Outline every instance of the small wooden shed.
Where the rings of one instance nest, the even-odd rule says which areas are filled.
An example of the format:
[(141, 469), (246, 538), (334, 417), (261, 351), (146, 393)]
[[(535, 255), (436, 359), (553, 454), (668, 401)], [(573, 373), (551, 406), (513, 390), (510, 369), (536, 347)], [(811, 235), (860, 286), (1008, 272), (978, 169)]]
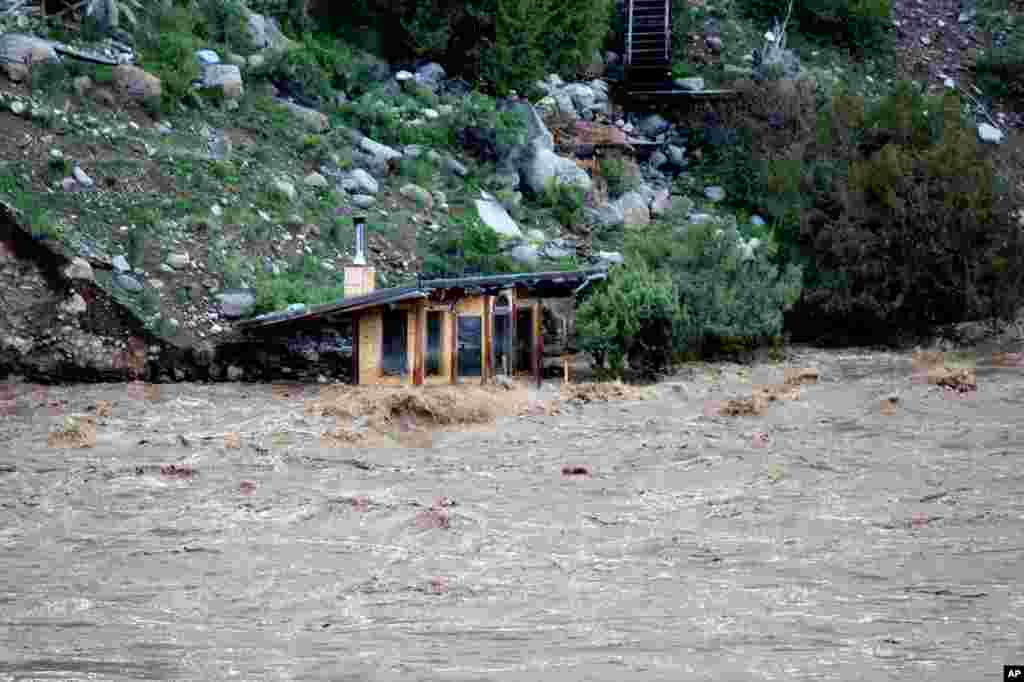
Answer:
[(356, 384), (410, 384), (457, 383), (469, 381), (487, 382), (500, 374), (512, 376), (529, 375), (540, 382), (543, 358), (543, 307), (545, 299), (572, 297), (590, 282), (607, 277), (607, 268), (419, 280), (415, 286), (365, 291), (373, 286), (373, 269), (363, 265), (346, 268), (346, 297), (334, 303), (283, 313), (274, 313), (238, 323), (238, 327), (254, 330), (316, 325), (336, 326), (346, 318), (352, 331), (352, 378)]

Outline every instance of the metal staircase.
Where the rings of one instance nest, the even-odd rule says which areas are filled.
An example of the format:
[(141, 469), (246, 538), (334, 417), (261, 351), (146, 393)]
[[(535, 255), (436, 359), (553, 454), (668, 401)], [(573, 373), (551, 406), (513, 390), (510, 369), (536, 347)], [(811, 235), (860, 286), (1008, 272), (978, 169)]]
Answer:
[(626, 0), (626, 25), (625, 78), (631, 88), (639, 86), (644, 89), (651, 86), (671, 81), (671, 0)]

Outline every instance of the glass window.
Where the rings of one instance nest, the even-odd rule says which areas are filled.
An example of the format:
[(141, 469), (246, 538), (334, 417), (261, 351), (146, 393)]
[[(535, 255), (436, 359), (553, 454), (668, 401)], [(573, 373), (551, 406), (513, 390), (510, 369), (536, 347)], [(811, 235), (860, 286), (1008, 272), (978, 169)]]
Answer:
[(391, 376), (400, 376), (408, 374), (407, 357), (407, 313), (403, 311), (385, 311), (383, 316), (382, 345), (382, 370), (384, 375)]

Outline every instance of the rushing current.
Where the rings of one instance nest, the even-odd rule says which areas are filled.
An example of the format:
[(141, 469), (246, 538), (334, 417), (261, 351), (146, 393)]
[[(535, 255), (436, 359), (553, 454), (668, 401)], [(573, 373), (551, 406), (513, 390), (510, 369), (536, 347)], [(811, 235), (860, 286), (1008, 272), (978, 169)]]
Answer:
[[(559, 415), (503, 418), (492, 427), (436, 433), (428, 447), (328, 448), (318, 438), (330, 421), (305, 415), (302, 402), (318, 395), (316, 384), (284, 397), (265, 384), (165, 385), (145, 396), (123, 385), (47, 387), (8, 383), (0, 427), (0, 680), (672, 680), (984, 681), (1000, 679), (1003, 665), (1024, 662), (1024, 369), (977, 364), (978, 391), (963, 395), (913, 381), (907, 355), (863, 352), (828, 353), (806, 349), (791, 361), (820, 367), (820, 381), (803, 387), (799, 400), (774, 403), (762, 417), (723, 417), (708, 409), (709, 401), (745, 395), (752, 383), (782, 380), (782, 367), (722, 365), (660, 384), (653, 400), (565, 405)], [(113, 402), (111, 416), (98, 418), (96, 446), (83, 449), (51, 449), (46, 438), (70, 414), (85, 414), (99, 399)], [(892, 393), (900, 398), (894, 414), (883, 414), (878, 404)], [(241, 433), (241, 448), (225, 447), (226, 432)]]

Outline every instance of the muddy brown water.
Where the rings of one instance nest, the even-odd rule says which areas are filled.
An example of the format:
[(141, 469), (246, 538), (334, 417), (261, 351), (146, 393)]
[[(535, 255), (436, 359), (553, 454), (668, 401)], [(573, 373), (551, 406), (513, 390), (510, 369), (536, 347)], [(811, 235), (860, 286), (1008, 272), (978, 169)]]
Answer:
[[(962, 397), (913, 381), (907, 355), (801, 350), (786, 364), (818, 366), (822, 377), (795, 401), (774, 404), (764, 417), (714, 417), (707, 401), (743, 395), (752, 382), (782, 380), (782, 367), (724, 365), (718, 378), (702, 370), (656, 387), (656, 400), (566, 407), (562, 415), (503, 419), (493, 428), (436, 434), (431, 448), (325, 449), (316, 438), (327, 422), (302, 414), (302, 398), (316, 397), (316, 385), (285, 399), (265, 385), (167, 385), (148, 400), (124, 386), (8, 387), (0, 451), (0, 680), (967, 680), (1000, 680), (1003, 664), (1024, 663), (1024, 370), (978, 365), (978, 392)], [(83, 412), (99, 398), (114, 401), (113, 416), (100, 419), (98, 442), (92, 449), (53, 450), (45, 436), (68, 413)], [(893, 392), (901, 398), (896, 415), (881, 415), (878, 402)], [(214, 435), (242, 431), (242, 449), (227, 449)], [(169, 463), (194, 469), (192, 477), (160, 475)], [(585, 467), (590, 475), (563, 476), (565, 467)]]

